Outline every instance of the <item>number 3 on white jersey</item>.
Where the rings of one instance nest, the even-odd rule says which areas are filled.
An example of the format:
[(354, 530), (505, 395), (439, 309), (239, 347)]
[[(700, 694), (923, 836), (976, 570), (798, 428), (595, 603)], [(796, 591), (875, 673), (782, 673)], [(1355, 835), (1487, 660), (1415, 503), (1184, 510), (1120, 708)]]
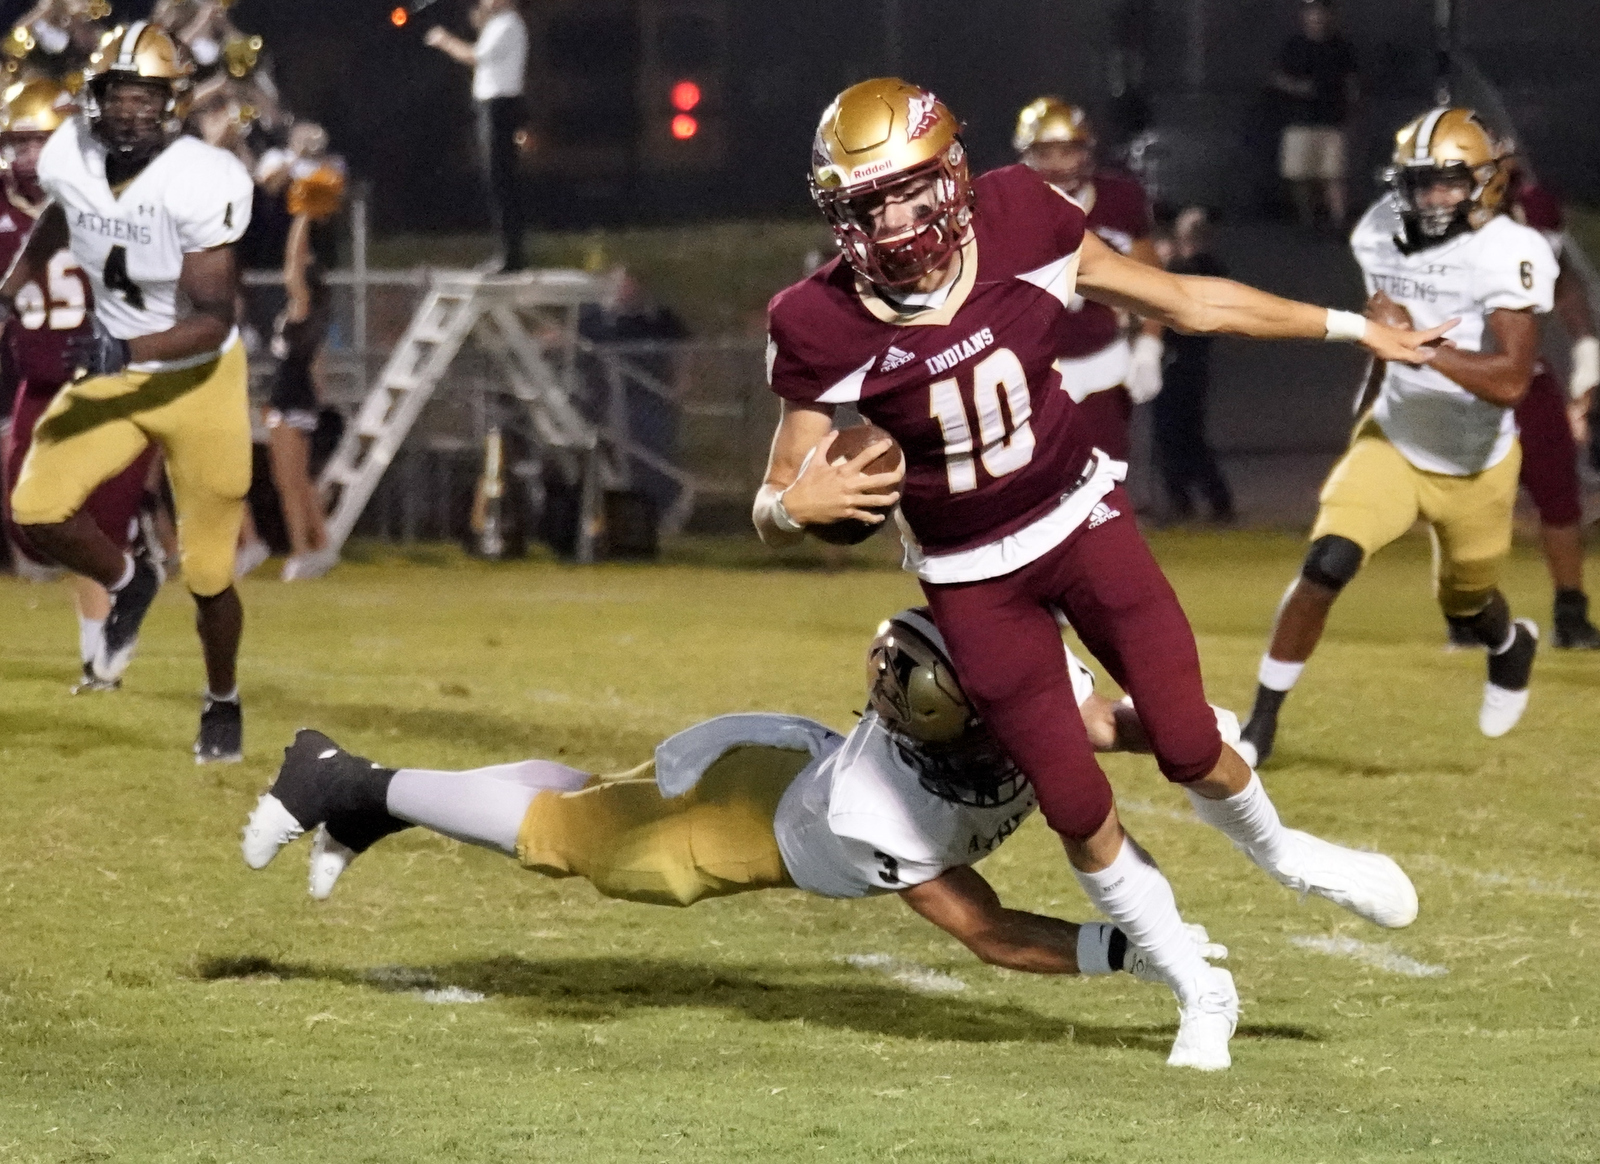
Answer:
[[(1000, 348), (976, 364), (972, 370), (972, 394), (981, 443), (979, 455), (986, 472), (997, 478), (1016, 471), (1031, 461), (1036, 443), (1030, 426), (1031, 404), (1026, 375), (1020, 361), (1010, 349)], [(952, 494), (973, 491), (978, 485), (973, 455), (974, 443), (958, 379), (953, 377), (930, 384), (930, 412), (941, 426), (949, 487)], [(1001, 406), (1002, 391), (1005, 398), (1005, 413), (1009, 413), (1010, 433)]]
[(52, 256), (47, 266), (48, 299), (36, 282), (27, 283), (17, 294), (13, 302), (23, 328), (36, 331), (47, 326), (51, 330), (67, 331), (79, 327), (86, 319), (86, 298), (82, 273), (70, 250), (61, 249)]

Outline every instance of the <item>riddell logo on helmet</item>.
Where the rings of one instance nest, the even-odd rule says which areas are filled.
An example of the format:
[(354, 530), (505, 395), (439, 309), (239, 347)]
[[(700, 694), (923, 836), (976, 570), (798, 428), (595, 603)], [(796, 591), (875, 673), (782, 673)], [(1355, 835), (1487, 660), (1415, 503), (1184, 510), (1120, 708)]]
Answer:
[(895, 164), (893, 160), (888, 158), (852, 168), (850, 172), (850, 180), (852, 184), (881, 175), (892, 170)]
[(908, 105), (908, 140), (916, 140), (931, 130), (938, 122), (937, 108), (938, 100), (932, 93), (924, 92), (910, 98)]

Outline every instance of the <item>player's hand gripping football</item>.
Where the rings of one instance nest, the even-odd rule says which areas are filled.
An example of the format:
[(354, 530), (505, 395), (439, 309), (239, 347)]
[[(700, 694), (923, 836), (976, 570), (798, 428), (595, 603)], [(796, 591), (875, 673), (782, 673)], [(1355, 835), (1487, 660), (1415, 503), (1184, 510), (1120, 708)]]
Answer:
[(827, 454), (838, 436), (838, 429), (828, 433), (807, 456), (794, 483), (782, 493), (784, 509), (792, 520), (802, 525), (821, 525), (849, 518), (876, 524), (885, 520), (886, 512), (900, 497), (899, 491), (883, 492), (901, 483), (905, 473), (904, 461), (893, 471), (876, 474), (865, 473), (865, 467), (892, 447), (889, 441), (878, 441), (866, 447), (852, 459), (836, 461)]
[(111, 375), (121, 371), (131, 362), (131, 353), (128, 341), (112, 336), (96, 316), (91, 314), (89, 318), (89, 330), (72, 336), (68, 341), (63, 353), (65, 378), (72, 380), (87, 377)]
[(1369, 323), (1362, 341), (1363, 345), (1380, 359), (1397, 361), (1415, 365), (1431, 362), (1440, 344), (1450, 342), (1443, 340), (1444, 334), (1456, 326), (1460, 319), (1452, 319), (1434, 328), (1420, 332), (1412, 330), (1412, 321), (1409, 311), (1379, 290), (1368, 299), (1364, 313)]

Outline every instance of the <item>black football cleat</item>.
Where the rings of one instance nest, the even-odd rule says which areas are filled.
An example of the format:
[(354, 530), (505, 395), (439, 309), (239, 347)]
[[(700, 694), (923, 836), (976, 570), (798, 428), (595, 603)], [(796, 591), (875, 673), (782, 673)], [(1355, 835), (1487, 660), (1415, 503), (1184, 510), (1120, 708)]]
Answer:
[(218, 700), (207, 697), (204, 701), (198, 735), (193, 748), (196, 764), (238, 762), (242, 760), (242, 709), (238, 700)]
[(141, 553), (134, 556), (134, 572), (127, 584), (111, 594), (111, 607), (104, 624), (102, 642), (91, 665), (95, 677), (105, 683), (119, 680), (132, 660), (141, 626), (163, 582), (162, 572), (158, 566)]
[(1588, 596), (1579, 590), (1562, 590), (1557, 592), (1554, 602), (1553, 635), (1553, 646), (1558, 649), (1571, 650), (1600, 650), (1600, 631), (1588, 619)]
[[(263, 868), (283, 847), (305, 833), (318, 830), (312, 861), (312, 892), (315, 897), (326, 897), (335, 879), (352, 858), (384, 836), (411, 826), (388, 813), (386, 805), (387, 784), (395, 771), (348, 752), (321, 733), (303, 728), (284, 752), (284, 759), (272, 787), (261, 796), (243, 832), (242, 853), (250, 868)], [(335, 866), (319, 874), (319, 865), (329, 861)]]

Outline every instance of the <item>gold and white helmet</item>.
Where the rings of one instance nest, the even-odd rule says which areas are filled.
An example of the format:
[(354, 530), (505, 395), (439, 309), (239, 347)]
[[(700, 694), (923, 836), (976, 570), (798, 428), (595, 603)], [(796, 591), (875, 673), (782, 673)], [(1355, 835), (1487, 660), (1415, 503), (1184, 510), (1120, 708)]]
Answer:
[[(1385, 172), (1385, 180), (1394, 192), (1406, 230), (1408, 245), (1413, 249), (1432, 246), (1462, 232), (1479, 229), (1504, 208), (1512, 171), (1505, 163), (1511, 151), (1496, 139), (1474, 110), (1458, 107), (1437, 107), (1410, 122), (1397, 132), (1392, 164)], [(1463, 182), (1471, 193), (1455, 207), (1430, 208), (1420, 205), (1417, 194), (1429, 186), (1454, 179)]]
[(959, 684), (943, 638), (925, 606), (903, 610), (880, 624), (867, 655), (868, 702), (928, 791), (948, 801), (980, 806), (1008, 803), (1025, 789), (1027, 781), (982, 722)]
[(83, 101), (84, 113), (93, 131), (118, 152), (130, 152), (127, 143), (109, 141), (104, 131), (102, 109), (107, 87), (115, 81), (129, 81), (151, 85), (166, 90), (160, 131), (164, 138), (155, 144), (162, 145), (179, 135), (191, 100), (195, 65), (186, 47), (161, 26), (147, 21), (136, 21), (129, 25), (116, 27), (104, 36), (86, 71)]
[[(866, 280), (878, 286), (906, 287), (944, 264), (962, 243), (971, 217), (973, 196), (967, 159), (955, 117), (932, 93), (894, 77), (861, 82), (840, 93), (823, 113), (814, 140), (809, 181), (811, 196), (830, 224), (845, 261)], [(931, 180), (936, 191), (932, 213), (906, 229), (884, 234), (874, 227), (871, 213), (893, 194)]]
[(9, 86), (0, 97), (0, 134), (50, 134), (76, 112), (77, 106), (73, 95), (64, 83), (49, 77), (38, 77)]
[(1096, 144), (1095, 134), (1086, 110), (1059, 97), (1046, 95), (1038, 98), (1024, 107), (1019, 113), (1012, 141), (1013, 147), (1018, 154), (1024, 154), (1036, 144), (1053, 143), (1080, 144), (1092, 149)]

